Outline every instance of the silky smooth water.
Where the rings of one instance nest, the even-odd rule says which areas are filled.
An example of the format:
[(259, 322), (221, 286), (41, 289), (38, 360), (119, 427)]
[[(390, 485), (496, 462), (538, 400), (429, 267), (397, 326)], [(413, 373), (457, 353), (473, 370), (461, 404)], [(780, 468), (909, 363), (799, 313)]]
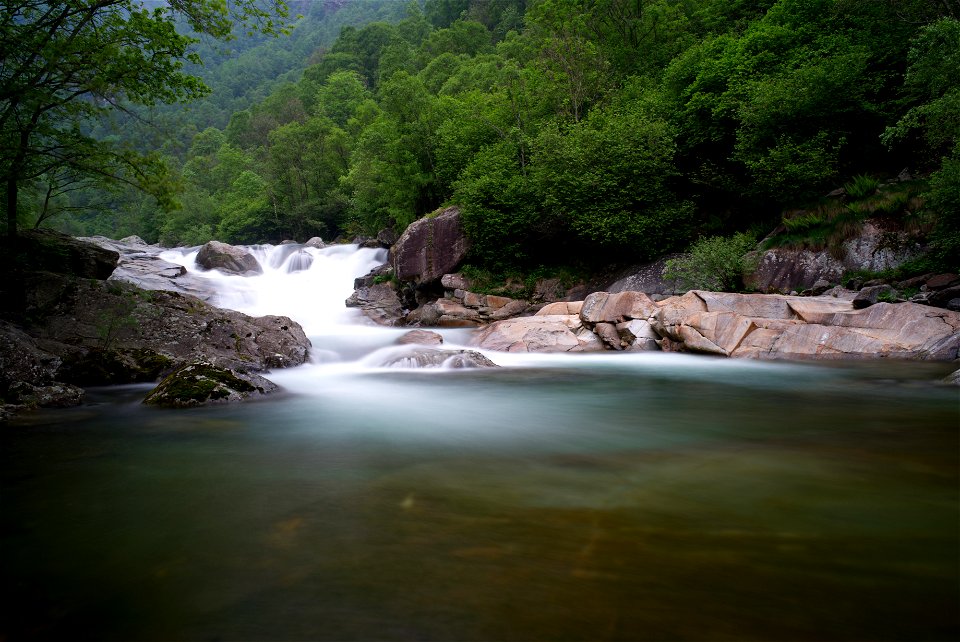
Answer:
[[(485, 354), (503, 367), (483, 370), (392, 370), (380, 366), (401, 331), (367, 326), (341, 303), (352, 290), (351, 280), (383, 259), (374, 251), (343, 247), (315, 251), (309, 270), (287, 274), (277, 248), (258, 248), (265, 275), (251, 279), (213, 275), (224, 303), (249, 312), (291, 314), (314, 340), (314, 363), (269, 375), (285, 389), (273, 398), (245, 404), (178, 411), (142, 407), (147, 385), (92, 390), (84, 407), (27, 414), (0, 431), (0, 556), (5, 593), (0, 639), (229, 640), (953, 640), (960, 634), (960, 514), (960, 399), (956, 389), (933, 384), (950, 366), (910, 363), (810, 365), (723, 360), (672, 354), (528, 355)], [(468, 344), (469, 332), (446, 332), (449, 344)]]

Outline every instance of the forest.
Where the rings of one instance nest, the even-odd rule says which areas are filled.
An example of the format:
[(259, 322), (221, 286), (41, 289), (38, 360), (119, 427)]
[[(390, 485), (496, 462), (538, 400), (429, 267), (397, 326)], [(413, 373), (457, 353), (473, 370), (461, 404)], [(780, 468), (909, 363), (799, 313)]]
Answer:
[[(837, 186), (877, 185), (909, 174), (910, 190), (884, 208), (929, 229), (933, 243), (926, 261), (941, 269), (960, 268), (960, 5), (948, 0), (328, 0), (290, 4), (292, 21), (287, 34), (260, 34), (224, 45), (200, 38), (193, 45), (195, 72), (212, 91), (189, 106), (159, 104), (81, 123), (91, 135), (147, 154), (163, 171), (145, 185), (65, 174), (54, 168), (23, 183), (17, 213), (21, 227), (45, 224), (75, 235), (139, 236), (168, 246), (200, 244), (212, 239), (233, 243), (350, 239), (404, 226), (446, 204), (459, 204), (472, 247), (471, 265), (500, 273), (647, 261), (709, 237), (760, 239), (775, 227), (804, 228), (783, 212), (811, 207)], [(907, 197), (922, 205), (904, 209)]]

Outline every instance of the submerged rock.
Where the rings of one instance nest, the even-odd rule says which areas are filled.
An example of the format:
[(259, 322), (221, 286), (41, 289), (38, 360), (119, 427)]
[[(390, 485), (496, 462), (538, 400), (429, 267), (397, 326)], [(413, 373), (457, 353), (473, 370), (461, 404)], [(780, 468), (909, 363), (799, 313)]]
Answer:
[(381, 365), (385, 367), (426, 368), (479, 368), (500, 367), (492, 361), (480, 353), (472, 350), (449, 350), (430, 348), (418, 348), (411, 351), (395, 354), (384, 360)]
[(143, 404), (170, 407), (190, 407), (218, 403), (232, 402), (265, 395), (278, 390), (278, 386), (267, 379), (254, 373), (242, 372), (220, 367), (206, 361), (195, 361), (178, 367), (144, 398)]

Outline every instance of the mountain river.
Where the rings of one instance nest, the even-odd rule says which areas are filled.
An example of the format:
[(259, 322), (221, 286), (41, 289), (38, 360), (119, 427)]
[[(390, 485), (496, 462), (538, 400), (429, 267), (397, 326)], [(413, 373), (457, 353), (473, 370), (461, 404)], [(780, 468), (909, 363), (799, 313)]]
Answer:
[[(957, 389), (934, 383), (953, 369), (949, 363), (770, 363), (664, 353), (537, 355), (484, 352), (500, 369), (416, 369), (380, 367), (404, 330), (375, 327), (344, 306), (355, 279), (386, 259), (382, 251), (340, 245), (320, 250), (289, 246), (253, 247), (266, 272), (253, 278), (200, 273), (216, 283), (218, 305), (253, 314), (285, 314), (300, 322), (314, 344), (309, 365), (268, 374), (284, 391), (259, 401), (178, 411), (145, 407), (140, 402), (151, 385), (91, 389), (83, 407), (27, 413), (0, 429), (0, 574), (3, 589), (0, 640), (719, 640), (955, 640), (960, 638), (960, 397)], [(469, 344), (469, 330), (442, 331), (447, 347)], [(193, 269), (194, 250), (164, 255)]]

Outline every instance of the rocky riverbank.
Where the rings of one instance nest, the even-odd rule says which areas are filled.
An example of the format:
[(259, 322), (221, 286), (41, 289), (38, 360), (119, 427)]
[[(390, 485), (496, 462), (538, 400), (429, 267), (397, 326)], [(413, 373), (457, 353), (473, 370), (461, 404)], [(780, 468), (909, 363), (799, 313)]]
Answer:
[[(0, 325), (0, 394), (5, 414), (33, 406), (76, 405), (82, 398), (82, 386), (156, 381), (185, 366), (199, 360), (234, 377), (246, 378), (269, 369), (299, 365), (305, 362), (310, 343), (297, 322), (282, 316), (251, 317), (238, 312), (216, 308), (188, 292), (205, 290), (181, 272), (182, 268), (158, 259), (159, 250), (133, 243), (105, 242), (93, 243), (48, 232), (26, 232), (7, 253), (6, 279), (0, 293), (4, 302)], [(109, 248), (112, 243), (124, 247), (124, 252)]]

